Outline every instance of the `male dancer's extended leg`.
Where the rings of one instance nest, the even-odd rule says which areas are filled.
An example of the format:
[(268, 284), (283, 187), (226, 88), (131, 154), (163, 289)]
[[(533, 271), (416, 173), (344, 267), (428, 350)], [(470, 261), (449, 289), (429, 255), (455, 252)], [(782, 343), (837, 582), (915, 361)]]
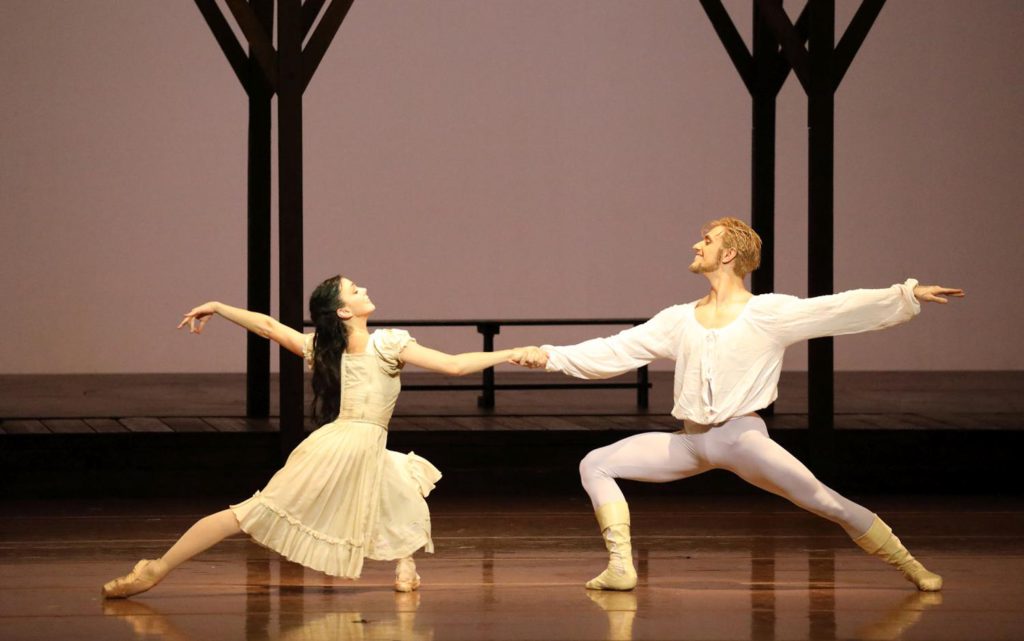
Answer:
[[(867, 552), (879, 556), (902, 571), (905, 577), (923, 591), (940, 590), (942, 583), (941, 577), (928, 571), (912, 557), (887, 525), (872, 512), (840, 495), (820, 482), (805, 465), (769, 437), (763, 423), (759, 418), (746, 417), (734, 420), (730, 428), (741, 427), (733, 438), (716, 445), (717, 450), (707, 455), (721, 467), (732, 471), (751, 484), (783, 497), (803, 508), (840, 525), (854, 541)], [(750, 423), (742, 425), (738, 421)]]
[(123, 598), (146, 591), (156, 585), (174, 568), (228, 537), (241, 532), (237, 519), (231, 510), (224, 510), (199, 520), (159, 559), (139, 561), (128, 575), (112, 580), (103, 586), (103, 595), (108, 598)]
[(709, 466), (702, 461), (689, 437), (685, 435), (662, 433), (647, 433), (633, 436), (589, 453), (580, 464), (581, 481), (590, 498), (609, 553), (609, 563), (605, 571), (587, 583), (586, 587), (592, 589), (632, 590), (635, 586), (637, 578), (632, 562), (630, 538), (630, 519), (628, 505), (614, 479), (621, 478), (651, 482), (666, 482), (692, 476), (707, 470)]

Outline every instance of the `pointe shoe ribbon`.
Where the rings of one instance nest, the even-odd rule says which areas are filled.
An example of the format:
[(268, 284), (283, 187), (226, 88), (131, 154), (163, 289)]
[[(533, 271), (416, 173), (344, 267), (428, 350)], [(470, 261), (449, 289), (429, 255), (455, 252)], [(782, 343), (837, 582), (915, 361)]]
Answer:
[(420, 577), (416, 571), (414, 560), (410, 557), (406, 557), (399, 560), (396, 566), (395, 579), (394, 587), (397, 592), (411, 592), (417, 590), (420, 585), (421, 581)]
[(864, 534), (853, 540), (857, 545), (867, 552), (881, 558), (901, 571), (906, 578), (922, 591), (936, 591), (941, 590), (943, 584), (942, 577), (929, 571), (909, 553), (907, 549), (892, 532), (891, 528), (876, 516), (872, 524)]
[(615, 590), (632, 590), (637, 585), (637, 576), (633, 566), (630, 533), (630, 519), (628, 505), (625, 501), (616, 501), (599, 506), (595, 512), (609, 555), (609, 562), (607, 567), (602, 573), (585, 584), (586, 589)]
[(166, 573), (165, 564), (160, 560), (140, 560), (127, 575), (109, 581), (102, 587), (102, 595), (106, 598), (124, 598), (147, 591), (158, 583)]

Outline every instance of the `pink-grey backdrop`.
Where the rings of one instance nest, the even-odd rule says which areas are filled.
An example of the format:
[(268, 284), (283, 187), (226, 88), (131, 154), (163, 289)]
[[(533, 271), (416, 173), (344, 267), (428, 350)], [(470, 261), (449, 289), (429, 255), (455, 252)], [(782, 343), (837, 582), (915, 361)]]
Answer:
[[(721, 215), (749, 216), (749, 98), (696, 1), (541, 0), (358, 0), (348, 16), (305, 97), (305, 295), (321, 278), (340, 271), (369, 286), (382, 318), (642, 316), (701, 295), (704, 282), (684, 271), (701, 221)], [(3, 323), (0, 373), (242, 371), (245, 350), (239, 331), (217, 322), (198, 340), (172, 330), (182, 311), (209, 298), (245, 304), (245, 96), (192, 2), (6, 0), (0, 4), (0, 54), (6, 73), (0, 100), (0, 180)], [(1024, 349), (1017, 335), (1024, 306), (1015, 283), (1024, 264), (1021, 242), (1024, 5), (1015, 0), (902, 0), (887, 4), (836, 96), (836, 288), (884, 286), (911, 276), (967, 289), (970, 299), (926, 312), (908, 327), (837, 341), (838, 369), (1022, 369)], [(779, 97), (777, 290), (802, 295), (806, 279), (806, 98), (792, 77)], [(583, 339), (595, 330), (503, 331), (499, 344)], [(472, 330), (418, 332), (424, 342), (447, 349), (472, 349), (479, 343)], [(726, 5), (748, 38), (750, 2), (731, 0)], [(805, 368), (805, 350), (795, 349), (786, 363), (791, 370)], [(857, 3), (839, 0), (840, 29)]]

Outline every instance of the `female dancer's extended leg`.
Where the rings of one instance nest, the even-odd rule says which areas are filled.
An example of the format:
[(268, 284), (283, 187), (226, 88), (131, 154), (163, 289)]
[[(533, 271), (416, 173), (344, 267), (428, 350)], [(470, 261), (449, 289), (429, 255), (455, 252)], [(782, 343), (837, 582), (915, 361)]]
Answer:
[(231, 510), (227, 509), (200, 519), (176, 541), (174, 545), (159, 559), (139, 561), (129, 574), (111, 581), (103, 586), (103, 595), (108, 598), (123, 598), (146, 591), (156, 585), (174, 568), (230, 536), (241, 533), (237, 519)]
[[(157, 584), (173, 569), (228, 537), (242, 533), (237, 519), (231, 509), (227, 509), (200, 519), (176, 541), (160, 559), (139, 561), (130, 573), (106, 583), (103, 587), (102, 594), (108, 598), (123, 598), (144, 592)], [(397, 560), (395, 576), (395, 590), (401, 592), (409, 592), (417, 589), (421, 583), (413, 559), (409, 556)]]

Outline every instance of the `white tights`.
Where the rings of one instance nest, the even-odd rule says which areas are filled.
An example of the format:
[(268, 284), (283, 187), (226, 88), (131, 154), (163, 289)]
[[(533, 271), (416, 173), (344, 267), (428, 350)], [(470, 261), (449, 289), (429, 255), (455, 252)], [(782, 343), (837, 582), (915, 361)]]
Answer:
[(614, 501), (625, 500), (615, 478), (650, 482), (666, 482), (690, 477), (712, 469), (729, 470), (755, 486), (783, 497), (802, 508), (838, 524), (852, 537), (858, 537), (869, 529), (875, 517), (872, 512), (840, 495), (820, 482), (803, 464), (769, 437), (763, 420), (755, 416), (743, 416), (731, 420), (702, 434), (648, 433), (635, 435), (589, 453), (579, 465), (583, 485), (595, 507)]

